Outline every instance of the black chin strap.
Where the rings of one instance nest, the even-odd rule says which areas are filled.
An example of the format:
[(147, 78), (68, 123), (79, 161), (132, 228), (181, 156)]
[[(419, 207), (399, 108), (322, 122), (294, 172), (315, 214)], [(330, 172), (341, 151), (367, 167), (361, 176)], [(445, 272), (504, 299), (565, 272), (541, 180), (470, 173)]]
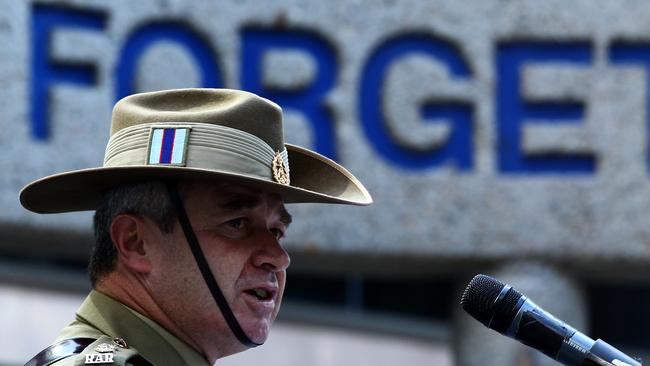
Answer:
[(240, 343), (248, 347), (255, 347), (262, 344), (253, 342), (245, 333), (238, 322), (226, 300), (211, 271), (199, 244), (191, 225), (178, 192), (176, 182), (168, 181), (164, 184), (166, 184), (169, 196), (174, 207), (181, 227), (204, 280), (229, 327)]

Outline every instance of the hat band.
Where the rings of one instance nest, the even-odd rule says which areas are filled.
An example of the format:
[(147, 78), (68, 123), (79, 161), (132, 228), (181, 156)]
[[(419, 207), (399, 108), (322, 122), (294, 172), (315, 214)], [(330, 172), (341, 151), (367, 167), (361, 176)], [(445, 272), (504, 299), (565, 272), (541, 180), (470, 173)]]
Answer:
[[(105, 152), (104, 167), (110, 167), (144, 165), (172, 165), (211, 170), (237, 174), (288, 184), (289, 164), (286, 148), (277, 153), (264, 141), (258, 137), (247, 132), (225, 126), (201, 123), (167, 122), (165, 123), (151, 123), (134, 125), (120, 130), (110, 138)], [(278, 161), (282, 162), (287, 178), (286, 182), (277, 177)], [(152, 159), (152, 154), (169, 154), (168, 159)], [(169, 140), (167, 136), (170, 129), (176, 139)], [(176, 150), (172, 155), (169, 146)], [(163, 138), (161, 130), (166, 130)], [(157, 144), (163, 144), (162, 148)]]

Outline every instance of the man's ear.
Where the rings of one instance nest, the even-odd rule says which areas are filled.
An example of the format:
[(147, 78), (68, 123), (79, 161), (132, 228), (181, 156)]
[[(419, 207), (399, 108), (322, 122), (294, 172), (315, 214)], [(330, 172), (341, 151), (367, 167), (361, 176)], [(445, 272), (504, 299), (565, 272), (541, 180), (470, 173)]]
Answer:
[(131, 270), (140, 273), (149, 273), (152, 268), (152, 264), (147, 252), (146, 238), (148, 233), (148, 224), (142, 217), (130, 214), (122, 214), (115, 217), (112, 222), (110, 228), (110, 235), (118, 253), (118, 261)]

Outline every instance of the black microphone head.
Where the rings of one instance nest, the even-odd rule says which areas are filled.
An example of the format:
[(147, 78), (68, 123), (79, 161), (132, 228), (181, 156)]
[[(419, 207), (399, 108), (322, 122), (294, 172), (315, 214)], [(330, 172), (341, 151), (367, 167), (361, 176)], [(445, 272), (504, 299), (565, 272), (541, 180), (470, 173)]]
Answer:
[(467, 286), (461, 298), (461, 306), (467, 313), (477, 320), (486, 325), (492, 317), (495, 301), (505, 285), (499, 281), (491, 277), (482, 274), (478, 274), (472, 279)]
[(495, 279), (489, 276), (478, 274), (470, 281), (461, 298), (461, 306), (471, 316), (485, 325), (500, 332), (504, 332), (516, 313), (517, 304), (522, 295), (518, 292), (510, 287), (507, 292), (502, 293), (506, 285)]

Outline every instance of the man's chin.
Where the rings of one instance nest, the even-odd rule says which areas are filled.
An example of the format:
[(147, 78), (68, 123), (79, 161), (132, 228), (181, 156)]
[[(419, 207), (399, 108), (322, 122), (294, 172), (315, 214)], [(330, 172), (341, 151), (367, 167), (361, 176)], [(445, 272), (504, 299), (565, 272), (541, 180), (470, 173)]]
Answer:
[[(256, 322), (248, 323), (240, 322), (240, 325), (244, 331), (249, 340), (260, 345), (264, 343), (268, 338), (270, 327), (268, 321), (258, 321)], [(227, 350), (221, 349), (219, 350), (222, 352), (218, 358), (224, 357), (242, 352), (250, 349), (249, 347), (240, 342), (229, 328), (230, 336), (230, 341)]]
[(250, 340), (256, 343), (260, 344), (264, 343), (267, 339), (270, 332), (271, 323), (267, 319), (254, 321), (250, 324), (242, 325), (246, 333)]

